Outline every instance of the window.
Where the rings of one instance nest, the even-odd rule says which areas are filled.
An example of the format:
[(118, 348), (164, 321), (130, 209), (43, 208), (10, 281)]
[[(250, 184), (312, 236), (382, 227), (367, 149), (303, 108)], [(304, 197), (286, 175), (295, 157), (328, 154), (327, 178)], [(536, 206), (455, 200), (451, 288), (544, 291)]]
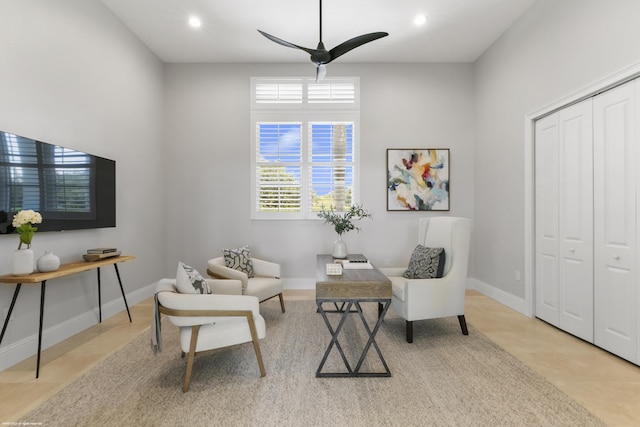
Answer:
[(358, 132), (359, 110), (357, 78), (341, 79), (328, 79), (316, 84), (312, 79), (270, 79), (252, 78), (252, 85), (252, 219), (299, 219), (316, 218), (316, 213), (323, 207), (333, 206), (340, 212), (357, 203), (358, 189)]
[(2, 132), (0, 136), (0, 180), (3, 184), (0, 193), (0, 206), (6, 207), (10, 213), (25, 209), (34, 209), (49, 219), (84, 218), (91, 219), (95, 218), (95, 203), (92, 190), (95, 184), (95, 167), (90, 155), (63, 147), (40, 143), (33, 140)]

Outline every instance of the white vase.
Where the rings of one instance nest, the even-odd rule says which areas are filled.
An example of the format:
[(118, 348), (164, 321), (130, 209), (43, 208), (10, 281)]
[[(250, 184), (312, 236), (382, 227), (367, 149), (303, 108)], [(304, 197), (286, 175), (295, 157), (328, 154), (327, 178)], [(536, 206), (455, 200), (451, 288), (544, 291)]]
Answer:
[(56, 271), (60, 265), (60, 261), (59, 257), (52, 253), (52, 251), (45, 251), (45, 254), (38, 259), (36, 265), (39, 272), (47, 272)]
[(334, 258), (343, 259), (347, 257), (347, 251), (346, 244), (342, 239), (341, 235), (339, 233), (336, 241), (334, 242), (332, 255)]
[(12, 273), (17, 276), (31, 274), (34, 270), (34, 255), (33, 250), (29, 249), (18, 249), (13, 251), (11, 260), (12, 264)]

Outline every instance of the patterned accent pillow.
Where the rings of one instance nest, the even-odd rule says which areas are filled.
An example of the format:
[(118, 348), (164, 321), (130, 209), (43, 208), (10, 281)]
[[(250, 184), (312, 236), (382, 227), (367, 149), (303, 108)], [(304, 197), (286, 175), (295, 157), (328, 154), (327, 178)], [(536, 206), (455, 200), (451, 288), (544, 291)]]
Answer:
[(226, 267), (235, 269), (245, 273), (250, 278), (254, 277), (254, 273), (249, 246), (244, 246), (237, 249), (224, 249), (222, 250)]
[(443, 275), (445, 260), (445, 253), (444, 248), (428, 248), (421, 245), (417, 245), (412, 254), (409, 264), (408, 269), (404, 272), (403, 277), (410, 279), (418, 279), (441, 278)]
[(193, 268), (179, 261), (176, 276), (176, 285), (180, 293), (199, 294), (211, 294), (212, 292), (206, 280)]

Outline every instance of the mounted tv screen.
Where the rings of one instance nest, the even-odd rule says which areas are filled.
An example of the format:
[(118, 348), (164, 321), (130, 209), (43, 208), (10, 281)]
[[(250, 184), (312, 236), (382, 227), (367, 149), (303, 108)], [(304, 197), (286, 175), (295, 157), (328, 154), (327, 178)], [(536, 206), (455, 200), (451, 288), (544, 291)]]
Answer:
[(116, 226), (115, 194), (116, 188), (115, 161), (59, 146), (0, 131), (0, 235), (15, 232), (11, 224), (13, 217), (20, 210), (31, 209), (40, 213), (43, 218), (42, 223), (37, 225), (39, 231), (56, 231), (112, 227)]

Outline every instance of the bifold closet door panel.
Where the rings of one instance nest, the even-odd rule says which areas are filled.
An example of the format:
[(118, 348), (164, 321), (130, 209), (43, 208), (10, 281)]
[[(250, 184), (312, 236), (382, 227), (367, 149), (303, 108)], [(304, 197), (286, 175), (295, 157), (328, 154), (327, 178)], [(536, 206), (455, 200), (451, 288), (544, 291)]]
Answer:
[(638, 320), (637, 249), (636, 170), (638, 166), (637, 139), (638, 113), (636, 103), (636, 82), (631, 82), (610, 90), (594, 98), (594, 248), (595, 257), (594, 278), (595, 302), (594, 310), (595, 344), (626, 359), (638, 362)]
[(536, 316), (592, 343), (593, 337), (593, 249), (592, 126), (592, 111), (591, 100), (587, 100), (536, 121)]
[(560, 236), (559, 247), (559, 288), (560, 294), (559, 327), (564, 330), (589, 342), (593, 342), (593, 309), (594, 305), (593, 280), (593, 144), (592, 99), (588, 99), (559, 111), (560, 150), (559, 155), (559, 232)]
[(536, 190), (535, 221), (535, 316), (555, 326), (559, 326), (559, 295), (558, 272), (559, 229), (558, 200), (559, 196), (558, 177), (558, 149), (559, 145), (558, 114), (556, 113), (536, 121), (535, 127), (535, 186)]

